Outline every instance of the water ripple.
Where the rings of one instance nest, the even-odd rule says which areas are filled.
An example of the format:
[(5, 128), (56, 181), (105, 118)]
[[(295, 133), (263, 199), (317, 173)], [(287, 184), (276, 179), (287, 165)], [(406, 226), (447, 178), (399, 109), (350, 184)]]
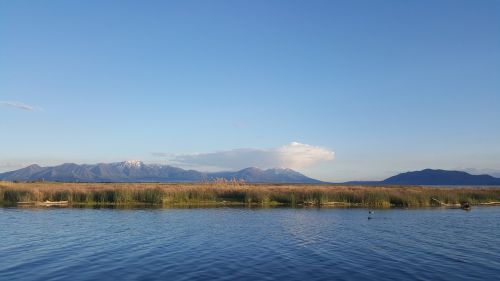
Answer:
[(79, 209), (22, 209), (8, 208), (0, 209), (0, 280), (245, 280), (453, 280), (457, 279), (478, 280), (495, 280), (500, 273), (500, 207), (476, 208), (471, 212), (456, 210), (381, 210), (376, 212), (374, 219), (368, 221), (366, 209), (248, 209), (241, 208), (143, 210)]

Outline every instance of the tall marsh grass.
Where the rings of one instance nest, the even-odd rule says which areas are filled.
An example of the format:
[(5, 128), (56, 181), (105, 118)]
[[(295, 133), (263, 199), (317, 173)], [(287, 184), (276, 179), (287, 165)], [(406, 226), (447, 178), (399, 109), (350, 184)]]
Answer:
[(7, 205), (23, 202), (67, 201), (71, 204), (98, 205), (126, 205), (143, 204), (164, 206), (218, 204), (226, 205), (233, 204), (270, 206), (274, 205), (297, 206), (352, 206), (385, 208), (392, 207), (428, 207), (439, 205), (432, 197), (447, 204), (456, 204), (467, 201), (473, 204), (500, 202), (500, 188), (467, 188), (453, 189), (449, 188), (368, 186), (306, 185), (294, 185), (250, 184), (232, 182), (185, 184), (145, 183), (27, 183), (0, 182), (0, 204)]

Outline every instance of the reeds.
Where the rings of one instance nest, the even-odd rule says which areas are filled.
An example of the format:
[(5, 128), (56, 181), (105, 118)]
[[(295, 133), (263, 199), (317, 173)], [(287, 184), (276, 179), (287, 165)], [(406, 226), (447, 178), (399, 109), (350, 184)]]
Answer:
[(47, 182), (33, 183), (22, 183), (0, 182), (0, 204), (9, 205), (25, 202), (67, 201), (72, 205), (135, 205), (133, 204), (164, 206), (195, 205), (254, 205), (265, 206), (280, 205), (296, 207), (301, 206), (376, 207), (380, 208), (397, 207), (430, 207), (438, 204), (433, 198), (448, 204), (457, 204), (466, 201), (474, 205), (483, 203), (500, 202), (500, 188), (465, 188), (455, 189), (449, 188), (373, 186), (302, 185), (247, 184), (239, 182), (227, 182), (184, 184), (146, 183), (51, 183)]

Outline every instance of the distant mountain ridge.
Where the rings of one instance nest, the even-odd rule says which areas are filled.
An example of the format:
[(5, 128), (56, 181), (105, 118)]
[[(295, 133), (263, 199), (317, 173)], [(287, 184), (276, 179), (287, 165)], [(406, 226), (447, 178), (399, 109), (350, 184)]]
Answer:
[(419, 171), (415, 171), (403, 173), (397, 175), (386, 179), (382, 182), (385, 184), (400, 184), (423, 185), (500, 185), (500, 178), (496, 178), (490, 175), (472, 175), (466, 172), (460, 171), (454, 171), (435, 169), (426, 169)]
[(214, 180), (220, 178), (228, 180), (234, 179), (254, 183), (322, 183), (321, 181), (313, 179), (290, 169), (270, 169), (264, 170), (257, 168), (248, 168), (238, 171), (232, 171), (209, 173), (200, 172), (195, 170), (187, 170), (167, 165), (151, 164), (146, 164), (140, 161), (134, 160), (114, 163), (84, 164), (65, 163), (61, 165), (50, 167), (42, 167), (35, 164), (18, 170), (2, 173), (0, 173), (0, 180), (19, 181), (41, 180), (50, 181), (79, 182), (198, 182)]
[(425, 170), (401, 173), (381, 181), (356, 181), (346, 182), (346, 184), (384, 185), (500, 185), (500, 178), (496, 178), (490, 175), (472, 175), (466, 172), (460, 171), (455, 171), (436, 169), (423, 169)]
[[(16, 181), (14, 180), (25, 181), (41, 180), (50, 181), (79, 182), (196, 182), (211, 181), (216, 179), (237, 180), (243, 180), (250, 183), (283, 183), (316, 184), (326, 183), (306, 176), (293, 170), (277, 168), (264, 170), (253, 167), (243, 169), (239, 171), (228, 171), (207, 173), (194, 170), (187, 170), (167, 165), (151, 164), (146, 164), (140, 161), (133, 160), (115, 163), (81, 164), (67, 163), (51, 167), (42, 167), (35, 164), (21, 169), (0, 174), (0, 180)], [(434, 169), (423, 169), (425, 170), (406, 172), (393, 176), (381, 181), (350, 181), (342, 184), (359, 185), (500, 185), (500, 178), (496, 178), (490, 175), (472, 175), (465, 172)]]

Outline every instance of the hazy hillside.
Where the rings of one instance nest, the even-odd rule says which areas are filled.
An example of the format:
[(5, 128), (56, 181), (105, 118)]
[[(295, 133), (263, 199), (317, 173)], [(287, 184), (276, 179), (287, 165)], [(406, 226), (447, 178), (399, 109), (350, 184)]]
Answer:
[(472, 175), (468, 173), (460, 171), (437, 170), (429, 169), (424, 169), (426, 170), (402, 173), (384, 180), (380, 183), (387, 184), (418, 185), (500, 185), (500, 178), (496, 178), (489, 175)]
[(41, 167), (37, 165), (32, 165), (25, 168), (0, 174), (0, 179), (13, 181), (18, 180), (22, 181), (33, 180), (59, 181), (76, 182), (197, 182), (222, 178), (228, 180), (234, 179), (257, 183), (322, 183), (320, 181), (310, 178), (290, 169), (273, 169), (263, 170), (256, 168), (248, 168), (238, 171), (234, 171), (211, 173), (206, 173), (193, 170), (186, 170), (179, 168), (166, 165), (146, 164), (140, 161), (124, 161), (126, 162), (111, 163), (107, 164), (103, 163), (92, 165), (81, 165), (68, 163), (52, 167)]

